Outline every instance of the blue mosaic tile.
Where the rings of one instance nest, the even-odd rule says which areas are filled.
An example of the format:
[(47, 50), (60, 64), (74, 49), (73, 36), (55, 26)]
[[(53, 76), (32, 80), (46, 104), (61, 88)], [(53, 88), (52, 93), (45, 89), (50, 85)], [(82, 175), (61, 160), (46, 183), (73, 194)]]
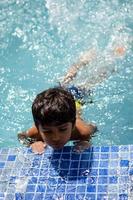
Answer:
[(129, 168), (125, 167), (121, 167), (120, 174), (120, 175), (125, 176), (127, 173), (128, 175)]
[(109, 152), (109, 147), (103, 147), (105, 146), (101, 147), (101, 152)]
[(16, 155), (9, 155), (7, 161), (15, 161), (16, 157)]
[(15, 199), (15, 195), (11, 193), (8, 193), (5, 195), (5, 199), (3, 200), (14, 200)]
[(112, 177), (109, 177), (109, 184), (117, 184), (118, 182), (118, 177), (114, 176), (110, 176)]
[(26, 193), (25, 196), (25, 200), (33, 200), (34, 198), (34, 193)]
[(107, 176), (108, 174), (108, 169), (99, 169), (99, 175), (102, 175)]
[(30, 183), (27, 187), (26, 192), (35, 192), (35, 186), (37, 185), (30, 185)]
[(5, 164), (5, 162), (0, 162), (0, 168), (4, 168)]
[(72, 153), (71, 158), (74, 162), (75, 161), (78, 160), (78, 162), (80, 158), (80, 154)]
[(107, 185), (98, 185), (98, 194), (99, 192), (102, 193), (106, 193), (107, 191)]
[(128, 195), (126, 194), (120, 194), (119, 196), (119, 200), (128, 200)]
[(37, 192), (43, 193), (42, 192), (44, 193), (46, 190), (46, 186), (44, 185), (38, 185), (37, 188)]
[(133, 191), (132, 177), (133, 175), (133, 145), (123, 146), (118, 146), (92, 147), (86, 150), (82, 153), (73, 152), (73, 148), (65, 146), (62, 150), (53, 151), (52, 148), (47, 148), (45, 153), (41, 155), (34, 155), (29, 148), (21, 148), (20, 150), (4, 148), (5, 149), (0, 149), (0, 200), (36, 200), (43, 200), (41, 199), (50, 200), (60, 199), (67, 200), (87, 200), (113, 200), (111, 199), (120, 200), (127, 200)]
[(109, 167), (116, 168), (119, 166), (119, 161), (117, 160), (113, 160), (109, 163)]
[(15, 176), (10, 176), (9, 181), (10, 185), (11, 184), (15, 183), (17, 177)]
[(130, 151), (133, 152), (133, 145), (129, 145)]
[(3, 198), (4, 197), (4, 193), (0, 193), (0, 198)]
[(7, 155), (5, 154), (6, 155), (2, 154), (0, 156), (0, 161), (6, 161), (7, 159)]
[(133, 152), (131, 153), (130, 154), (130, 159), (133, 160)]
[(93, 176), (97, 176), (98, 174), (98, 169), (94, 169), (96, 168), (92, 169), (91, 168), (90, 175)]
[(123, 160), (127, 160), (129, 156), (129, 153), (125, 152), (127, 153), (120, 152), (120, 159)]
[(4, 148), (0, 150), (2, 151), (0, 153), (3, 154), (8, 154), (9, 150), (8, 148)]
[(66, 189), (66, 185), (64, 184), (60, 184), (62, 185), (59, 185), (58, 189), (58, 193), (63, 193), (64, 194)]
[[(36, 193), (34, 197), (34, 200), (41, 200), (44, 199), (44, 193)], [(45, 200), (48, 199), (45, 195)], [(51, 198), (51, 200), (53, 199)], [(50, 197), (50, 195), (49, 196)], [(49, 198), (50, 199), (50, 198)]]
[(24, 194), (22, 193), (15, 193), (15, 200), (19, 200), (24, 199)]
[(124, 152), (129, 152), (129, 146), (123, 145), (125, 146), (120, 146), (119, 149), (119, 151)]
[(129, 165), (129, 160), (121, 160), (120, 162), (120, 166), (123, 167), (128, 167)]
[(118, 152), (119, 151), (119, 147), (117, 146), (111, 146), (111, 152)]
[(75, 195), (73, 194), (66, 194), (66, 199), (69, 200), (75, 199)]
[(119, 158), (119, 154), (115, 152), (116, 153), (111, 153), (110, 156), (111, 159), (118, 159)]
[(96, 186), (94, 185), (88, 185), (87, 188), (87, 192), (91, 193), (91, 192), (95, 193), (96, 191)]
[(76, 190), (78, 194), (79, 193), (85, 193), (86, 187), (84, 186), (77, 186)]
[(92, 147), (92, 151), (95, 152), (100, 152), (100, 147)]
[(99, 176), (98, 179), (98, 184), (107, 184), (108, 180), (108, 177), (106, 176)]
[(68, 193), (66, 194), (75, 193), (78, 188), (79, 187), (75, 187), (75, 185), (67, 185), (65, 189), (65, 192)]
[(104, 194), (98, 194), (97, 196), (97, 200), (106, 200), (108, 197)]
[(129, 181), (129, 176), (127, 175), (125, 176), (123, 176), (119, 177), (119, 183), (122, 184), (130, 182)]
[(130, 169), (129, 171), (129, 175), (133, 175), (133, 169)]
[(99, 167), (108, 168), (108, 164), (109, 165), (108, 161), (100, 161)]
[(90, 194), (86, 194), (86, 199), (88, 199), (92, 200), (96, 199), (96, 194), (94, 194), (88, 193)]
[(79, 167), (80, 168), (88, 168), (89, 164), (87, 161), (81, 161)]
[(109, 154), (105, 153), (105, 154), (102, 153), (100, 158), (103, 159), (108, 159), (109, 158)]
[(99, 160), (100, 154), (99, 153), (95, 153), (94, 155), (93, 153), (93, 159), (91, 160)]
[(108, 200), (119, 200), (119, 197), (118, 196), (120, 195), (116, 194), (111, 194), (108, 196)]
[(79, 162), (77, 161), (71, 161), (71, 168), (76, 168), (77, 169)]

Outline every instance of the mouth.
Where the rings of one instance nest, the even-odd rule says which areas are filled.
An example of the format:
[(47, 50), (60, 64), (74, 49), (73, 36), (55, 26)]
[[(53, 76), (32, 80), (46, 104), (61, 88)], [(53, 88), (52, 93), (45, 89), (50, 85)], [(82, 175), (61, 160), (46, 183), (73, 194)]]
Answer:
[(61, 144), (57, 143), (59, 144), (55, 143), (50, 145), (53, 146), (51, 147), (58, 149), (65, 147), (64, 146), (64, 144), (60, 143)]

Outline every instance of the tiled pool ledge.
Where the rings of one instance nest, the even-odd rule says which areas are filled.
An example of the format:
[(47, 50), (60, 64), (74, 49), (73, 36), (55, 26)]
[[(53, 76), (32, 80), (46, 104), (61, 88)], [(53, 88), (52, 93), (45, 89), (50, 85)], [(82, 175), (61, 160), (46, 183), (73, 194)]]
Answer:
[(66, 147), (59, 151), (54, 151), (49, 147), (43, 155), (36, 155), (32, 153), (30, 149), (24, 148), (4, 148), (0, 149), (0, 200), (63, 200), (133, 200), (133, 145), (128, 145), (126, 146), (114, 146), (92, 147), (80, 154), (73, 152), (71, 147)]

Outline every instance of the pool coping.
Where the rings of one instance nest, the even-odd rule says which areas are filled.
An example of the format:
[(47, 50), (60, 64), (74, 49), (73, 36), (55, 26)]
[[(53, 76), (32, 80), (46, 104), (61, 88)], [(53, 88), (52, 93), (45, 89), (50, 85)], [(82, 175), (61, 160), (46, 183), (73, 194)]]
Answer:
[(67, 146), (60, 150), (54, 152), (52, 148), (48, 147), (45, 153), (41, 155), (32, 154), (31, 148), (27, 148), (23, 147), (19, 148), (0, 148), (0, 200), (11, 200), (15, 199), (17, 200), (22, 199), (27, 200), (50, 199), (54, 199), (67, 200), (71, 199), (95, 200), (113, 200), (123, 200), (133, 199), (133, 145), (116, 145), (112, 146), (93, 146), (81, 153), (77, 153), (73, 151), (73, 147)]

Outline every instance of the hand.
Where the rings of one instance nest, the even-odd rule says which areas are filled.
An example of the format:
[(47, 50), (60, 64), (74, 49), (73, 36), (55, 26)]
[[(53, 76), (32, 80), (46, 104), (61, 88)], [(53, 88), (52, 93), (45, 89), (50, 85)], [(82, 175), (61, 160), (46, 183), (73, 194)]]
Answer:
[(95, 49), (90, 49), (87, 51), (83, 52), (80, 56), (80, 57), (79, 61), (83, 63), (84, 64), (88, 64), (88, 63), (96, 58), (96, 53)]
[(30, 139), (27, 135), (27, 133), (25, 130), (24, 132), (18, 133), (17, 137), (18, 137), (19, 142), (23, 145), (27, 146), (28, 148), (30, 145)]
[(36, 154), (40, 154), (44, 153), (44, 151), (47, 146), (47, 144), (41, 141), (38, 141), (31, 144), (32, 151)]
[(18, 135), (18, 139), (20, 143), (28, 147), (33, 143), (36, 142), (36, 138), (34, 138), (28, 137), (28, 133), (25, 131), (26, 132), (18, 133), (17, 137)]
[(74, 147), (74, 151), (78, 152), (76, 153), (81, 153), (82, 152), (86, 149), (87, 149), (92, 145), (88, 142), (90, 141), (77, 141), (79, 142), (74, 142), (75, 146)]
[(26, 138), (27, 136), (26, 131), (20, 133), (19, 132), (17, 136), (19, 140), (22, 140)]

